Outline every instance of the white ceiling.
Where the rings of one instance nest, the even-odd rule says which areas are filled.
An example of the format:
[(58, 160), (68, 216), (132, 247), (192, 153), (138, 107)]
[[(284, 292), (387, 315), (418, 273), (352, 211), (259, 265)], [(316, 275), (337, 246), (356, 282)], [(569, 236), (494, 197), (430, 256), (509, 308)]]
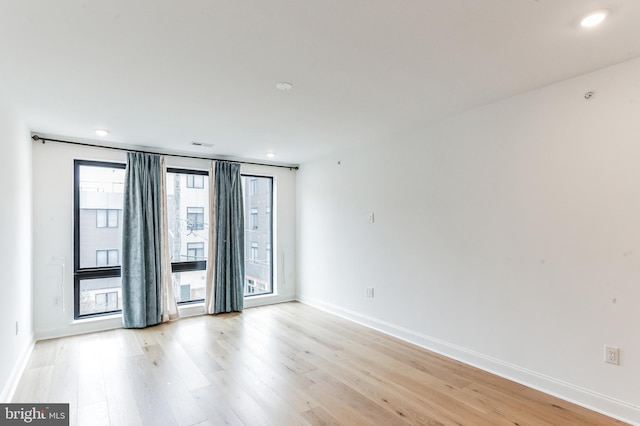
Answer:
[[(627, 0), (123, 0), (0, 0), (0, 96), (19, 110), (32, 131), (52, 135), (95, 140), (94, 128), (107, 128), (109, 142), (264, 160), (266, 151), (275, 151), (279, 162), (300, 163), (341, 148), (384, 140), (451, 114), (640, 56), (640, 0)], [(608, 7), (611, 15), (599, 29), (581, 30), (579, 20), (587, 12)], [(280, 81), (292, 82), (293, 89), (283, 93), (274, 87)], [(191, 141), (215, 144), (212, 148), (193, 148)]]

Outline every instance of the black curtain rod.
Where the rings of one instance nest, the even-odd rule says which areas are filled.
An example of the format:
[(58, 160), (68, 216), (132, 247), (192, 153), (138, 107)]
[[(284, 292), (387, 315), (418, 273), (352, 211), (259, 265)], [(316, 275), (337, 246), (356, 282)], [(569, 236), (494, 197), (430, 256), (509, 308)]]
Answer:
[(72, 141), (48, 138), (46, 137), (41, 137), (37, 135), (33, 135), (32, 138), (35, 141), (40, 141), (44, 144), (46, 142), (55, 142), (83, 146), (101, 148), (121, 151), (164, 155), (181, 158), (212, 160), (231, 161), (243, 164), (285, 168), (292, 170), (298, 170), (299, 166), (291, 166), (272, 164), (254, 162), (234, 160), (219, 159), (210, 157), (204, 157), (187, 155), (177, 154), (169, 154), (158, 152), (146, 151), (121, 147), (94, 144)]

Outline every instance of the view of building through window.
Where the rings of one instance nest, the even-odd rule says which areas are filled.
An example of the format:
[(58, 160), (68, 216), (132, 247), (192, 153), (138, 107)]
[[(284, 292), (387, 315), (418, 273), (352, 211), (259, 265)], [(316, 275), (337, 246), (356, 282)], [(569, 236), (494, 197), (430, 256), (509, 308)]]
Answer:
[[(121, 263), (122, 213), (125, 165), (77, 160), (75, 164), (76, 176), (75, 274), (76, 300), (75, 318), (120, 311), (122, 307), (120, 268)], [(209, 241), (209, 179), (206, 172), (176, 169), (169, 169), (167, 176), (167, 208), (169, 232), (169, 247), (173, 273), (172, 278), (174, 293), (179, 303), (197, 302), (204, 299), (206, 274), (206, 264)], [(272, 199), (273, 181), (272, 177), (242, 176), (243, 183), (245, 226), (245, 279), (244, 292), (245, 296), (272, 293)]]
[(192, 171), (172, 169), (167, 173), (167, 200), (170, 256), (173, 268), (172, 280), (174, 292), (177, 302), (182, 303), (204, 300), (205, 292), (206, 267), (209, 239), (209, 179), (207, 175), (196, 174)]
[(273, 293), (272, 278), (272, 255), (271, 251), (272, 237), (272, 223), (271, 219), (273, 179), (269, 177), (253, 176), (243, 176), (244, 211), (245, 223), (245, 295), (253, 295)]
[(76, 242), (77, 246), (76, 270), (77, 302), (76, 315), (81, 316), (120, 310), (122, 306), (121, 281), (119, 272), (122, 231), (121, 225), (125, 169), (120, 165), (96, 165), (90, 162), (76, 163), (77, 195), (78, 209)]

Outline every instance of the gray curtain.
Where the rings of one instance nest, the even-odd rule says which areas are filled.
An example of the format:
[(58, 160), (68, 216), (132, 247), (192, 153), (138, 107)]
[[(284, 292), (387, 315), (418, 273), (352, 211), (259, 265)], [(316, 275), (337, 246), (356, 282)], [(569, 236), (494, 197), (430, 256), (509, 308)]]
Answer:
[(240, 169), (240, 164), (223, 161), (217, 161), (215, 167), (215, 252), (214, 271), (215, 277), (214, 286), (215, 290), (214, 313), (243, 311), (244, 289), (244, 220), (242, 188)]
[(161, 159), (159, 155), (128, 152), (127, 157), (127, 164), (125, 180), (123, 211), (122, 268), (123, 327), (128, 328), (141, 328), (160, 323), (162, 311), (161, 290), (162, 284), (161, 215), (162, 201), (161, 180), (162, 174)]

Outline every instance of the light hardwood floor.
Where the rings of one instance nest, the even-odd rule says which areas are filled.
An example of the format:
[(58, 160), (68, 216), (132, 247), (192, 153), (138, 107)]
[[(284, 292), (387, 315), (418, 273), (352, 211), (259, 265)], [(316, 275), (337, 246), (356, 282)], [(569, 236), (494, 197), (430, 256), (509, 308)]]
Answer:
[(287, 303), (245, 310), (242, 314), (192, 317), (142, 330), (117, 330), (38, 342), (16, 392), (13, 402), (70, 402), (71, 425), (278, 425), (573, 425), (610, 425), (623, 423), (438, 355), (375, 331), (298, 303)]

